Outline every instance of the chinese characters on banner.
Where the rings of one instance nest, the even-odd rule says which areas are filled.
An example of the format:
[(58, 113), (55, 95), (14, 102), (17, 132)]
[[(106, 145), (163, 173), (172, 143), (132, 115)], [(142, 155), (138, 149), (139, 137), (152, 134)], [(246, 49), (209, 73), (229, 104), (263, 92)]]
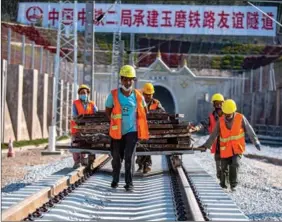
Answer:
[[(212, 6), (168, 5), (146, 5), (122, 4), (119, 12), (115, 6), (108, 12), (103, 20), (95, 23), (96, 32), (113, 32), (120, 24), (121, 32), (128, 33), (188, 34), (219, 35), (240, 35), (263, 36), (275, 36), (276, 32), (276, 25), (269, 17), (277, 19), (277, 7), (259, 7), (269, 15), (266, 16), (251, 6)], [(19, 3), (18, 18), (18, 22), (26, 24), (34, 23), (40, 18), (44, 27), (57, 27), (59, 16), (59, 4), (53, 3)], [(79, 2), (77, 11), (78, 13), (78, 30), (82, 31), (85, 27), (86, 12), (85, 8), (85, 4)], [(95, 18), (106, 12), (111, 4), (96, 4), (95, 14)], [(72, 21), (73, 13), (73, 8), (65, 7), (62, 15), (66, 24), (69, 24), (68, 20)]]

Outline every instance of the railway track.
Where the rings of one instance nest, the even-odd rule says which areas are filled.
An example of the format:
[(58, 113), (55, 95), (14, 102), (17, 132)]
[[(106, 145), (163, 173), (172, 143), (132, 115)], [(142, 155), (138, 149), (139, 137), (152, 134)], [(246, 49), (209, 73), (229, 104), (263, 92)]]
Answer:
[(2, 199), (2, 221), (20, 220), (41, 221), (54, 221), (109, 220), (151, 220), (156, 221), (160, 220), (179, 221), (193, 220), (193, 221), (216, 220), (230, 220), (243, 221), (248, 219), (237, 207), (227, 195), (209, 175), (193, 161), (192, 155), (186, 155), (182, 166), (176, 166), (179, 159), (167, 156), (153, 156), (153, 171), (145, 176), (139, 173), (135, 173), (134, 178), (134, 192), (126, 192), (123, 187), (124, 183), (123, 172), (121, 175), (120, 185), (117, 189), (110, 188), (111, 178), (111, 168), (110, 159), (102, 155), (97, 160), (94, 167), (94, 171), (90, 172), (83, 167), (77, 170), (56, 175), (51, 176), (34, 185), (25, 188), (12, 195), (8, 195)]

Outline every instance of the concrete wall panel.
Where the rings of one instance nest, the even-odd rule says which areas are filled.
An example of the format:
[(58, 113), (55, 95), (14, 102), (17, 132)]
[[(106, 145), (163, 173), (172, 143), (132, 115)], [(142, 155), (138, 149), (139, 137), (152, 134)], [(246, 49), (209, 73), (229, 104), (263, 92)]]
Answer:
[(275, 119), (276, 115), (276, 91), (268, 91), (267, 93), (266, 91), (266, 96), (267, 100), (266, 105), (267, 109), (265, 109), (266, 115), (265, 113), (266, 119), (266, 124), (269, 125), (275, 125), (276, 123)]
[(243, 112), (246, 118), (250, 121), (251, 121), (251, 117), (252, 107), (251, 108), (252, 100), (252, 94), (250, 93), (246, 93), (246, 95), (245, 93), (242, 101), (243, 103)]
[(18, 65), (10, 64), (12, 65), (8, 65), (7, 86), (7, 93), (6, 97), (8, 108), (10, 112), (11, 119), (13, 126), (14, 133), (17, 140), (28, 140), (30, 139), (27, 127), (27, 124), (23, 110), (23, 78), (24, 74), (22, 65)]
[(264, 108), (266, 96), (266, 94), (262, 92), (256, 92), (255, 95), (254, 107), (255, 111), (253, 114), (254, 116), (254, 122), (258, 124), (264, 124), (265, 122), (265, 112)]
[(13, 127), (11, 118), (7, 103), (5, 100), (4, 113), (4, 132), (3, 130), (4, 136), (3, 141), (4, 143), (8, 143), (9, 141), (9, 139), (16, 140), (16, 139)]
[(59, 90), (58, 94), (57, 109), (58, 112), (57, 116), (57, 120), (58, 124), (57, 125), (58, 129), (57, 131), (57, 135), (62, 136), (63, 134), (63, 122), (64, 116), (63, 107), (65, 106), (64, 95), (64, 91), (65, 85), (64, 80), (60, 80)]
[(48, 130), (47, 117), (47, 113), (51, 111), (49, 110), (48, 109), (48, 83), (49, 79), (48, 74), (44, 73), (43, 74), (39, 74), (38, 79), (38, 95), (37, 99), (38, 107), (37, 112), (38, 110), (38, 115), (42, 131), (42, 136), (43, 138), (47, 138), (48, 136)]
[(53, 90), (54, 82), (55, 78), (53, 76), (49, 76), (48, 79), (48, 94), (47, 99), (48, 97), (47, 108), (48, 112), (47, 113), (47, 123), (48, 129), (49, 131), (49, 126), (51, 126), (52, 122), (53, 103)]
[(38, 115), (38, 103), (37, 105), (38, 97), (38, 70), (34, 70), (26, 69), (24, 70), (23, 91), (23, 108), (25, 117), (26, 117), (28, 129), (30, 137), (30, 139), (34, 140), (35, 139), (42, 138), (42, 131)]
[(70, 101), (71, 103), (69, 95), (70, 85), (67, 81), (65, 84), (64, 91), (64, 98), (63, 115), (63, 127), (62, 125), (64, 133), (66, 133), (69, 129), (69, 119), (70, 115), (69, 111)]

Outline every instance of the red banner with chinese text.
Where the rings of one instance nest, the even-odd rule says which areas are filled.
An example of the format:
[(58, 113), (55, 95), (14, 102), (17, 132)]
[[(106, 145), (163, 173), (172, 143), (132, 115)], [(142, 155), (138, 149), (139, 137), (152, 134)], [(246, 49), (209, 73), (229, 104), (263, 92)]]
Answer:
[[(105, 17), (101, 22), (95, 24), (95, 32), (112, 32), (120, 26), (121, 32), (125, 33), (180, 34), (215, 35), (266, 36), (276, 36), (276, 24), (271, 20), (277, 18), (277, 7), (260, 7), (268, 16), (258, 11), (254, 7), (248, 6), (207, 6), (185, 5), (150, 5), (122, 4), (121, 7), (116, 6), (107, 11), (112, 4), (96, 4), (95, 19), (102, 13), (108, 12)], [(18, 17), (16, 21), (26, 24), (36, 23), (42, 19), (42, 27), (57, 27), (60, 7), (58, 3), (19, 3)], [(77, 12), (77, 22), (79, 31), (83, 31), (85, 27), (85, 3), (78, 3)], [(73, 14), (72, 7), (67, 5), (62, 11), (62, 16), (70, 19)]]

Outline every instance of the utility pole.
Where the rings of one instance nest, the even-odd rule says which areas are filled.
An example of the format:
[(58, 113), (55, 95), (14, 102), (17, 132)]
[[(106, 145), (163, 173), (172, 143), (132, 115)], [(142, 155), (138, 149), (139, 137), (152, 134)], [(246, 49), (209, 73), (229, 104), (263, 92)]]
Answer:
[(120, 60), (120, 55), (121, 37), (120, 20), (120, 16), (121, 0), (117, 0), (115, 8), (116, 8), (116, 20), (118, 23), (114, 30), (113, 37), (112, 56), (112, 67), (110, 79), (110, 90), (112, 90), (114, 79), (117, 78), (117, 84), (119, 89), (119, 78)]
[[(66, 73), (73, 81), (73, 98), (76, 99), (77, 97), (77, 85), (78, 81), (77, 72), (77, 20), (77, 1), (71, 2), (67, 0), (63, 1), (60, 1), (59, 18), (58, 22), (57, 41), (56, 51), (54, 77), (52, 107), (53, 107), (52, 114), (52, 123), (49, 129), (49, 133), (48, 150), (45, 154), (51, 153), (56, 153), (55, 149), (56, 145), (57, 118), (57, 115), (64, 115), (60, 111), (61, 105), (63, 105), (60, 96), (63, 87), (60, 80), (61, 77), (60, 72), (60, 64), (61, 60), (67, 60), (73, 64), (73, 72)], [(73, 8), (73, 16), (63, 16), (63, 8)], [(63, 48), (67, 48), (70, 50), (66, 52), (60, 49)]]
[(94, 93), (95, 85), (95, 22), (93, 21), (96, 21), (94, 13), (95, 9), (95, 0), (94, 1), (90, 1), (86, 3), (86, 12), (85, 29), (85, 33), (84, 52), (84, 56), (83, 79), (83, 83), (88, 85), (90, 86), (91, 84), (91, 99), (94, 100), (95, 91)]
[[(120, 43), (120, 49), (119, 60), (118, 64), (119, 66), (118, 70), (123, 66), (124, 62), (124, 40), (121, 40)], [(120, 84), (119, 71), (118, 72), (117, 75), (117, 88), (119, 88)]]
[(129, 64), (133, 66), (134, 66), (134, 58), (135, 42), (135, 35), (136, 34), (132, 33), (130, 35), (130, 47), (129, 60)]

